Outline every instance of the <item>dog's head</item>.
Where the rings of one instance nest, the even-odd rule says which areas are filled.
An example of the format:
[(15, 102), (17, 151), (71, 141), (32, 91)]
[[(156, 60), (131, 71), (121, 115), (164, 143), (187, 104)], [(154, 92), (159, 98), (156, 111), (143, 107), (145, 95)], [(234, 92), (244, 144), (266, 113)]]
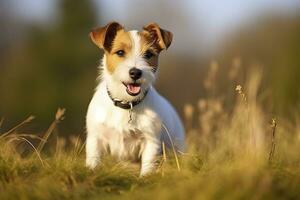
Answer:
[(103, 65), (103, 78), (106, 82), (107, 86), (114, 98), (117, 98), (126, 101), (132, 101), (142, 97), (143, 95), (154, 82), (156, 77), (156, 73), (158, 68), (158, 57), (160, 52), (170, 46), (172, 39), (172, 33), (160, 28), (156, 23), (151, 23), (143, 27), (143, 31), (126, 31), (118, 22), (111, 22), (105, 26), (94, 30), (89, 34), (93, 42), (100, 48), (104, 50)]

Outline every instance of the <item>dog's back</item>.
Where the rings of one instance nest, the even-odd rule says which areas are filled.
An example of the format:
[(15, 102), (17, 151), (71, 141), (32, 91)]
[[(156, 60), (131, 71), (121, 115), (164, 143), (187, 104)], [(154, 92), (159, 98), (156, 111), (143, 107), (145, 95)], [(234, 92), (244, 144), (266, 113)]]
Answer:
[(152, 87), (151, 94), (149, 94), (149, 103), (155, 110), (158, 114), (160, 118), (161, 122), (161, 135), (162, 141), (164, 141), (166, 145), (170, 148), (172, 144), (171, 144), (173, 141), (175, 148), (179, 151), (184, 151), (185, 144), (184, 143), (185, 136), (184, 131), (183, 125), (176, 111), (170, 103), (153, 88)]

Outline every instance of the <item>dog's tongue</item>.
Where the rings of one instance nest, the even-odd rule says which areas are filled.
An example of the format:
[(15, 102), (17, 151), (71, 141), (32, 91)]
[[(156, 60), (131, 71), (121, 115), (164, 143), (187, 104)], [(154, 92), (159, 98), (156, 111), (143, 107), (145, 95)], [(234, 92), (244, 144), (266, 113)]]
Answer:
[(133, 94), (138, 94), (140, 92), (141, 88), (139, 85), (129, 84), (127, 86), (128, 91)]

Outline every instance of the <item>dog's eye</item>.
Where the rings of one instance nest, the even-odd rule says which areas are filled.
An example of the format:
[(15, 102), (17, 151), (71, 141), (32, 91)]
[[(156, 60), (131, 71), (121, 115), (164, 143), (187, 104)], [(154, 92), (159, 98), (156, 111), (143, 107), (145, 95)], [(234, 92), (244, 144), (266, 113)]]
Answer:
[(123, 57), (125, 55), (125, 51), (123, 50), (119, 50), (115, 53), (120, 57)]
[(143, 57), (146, 59), (151, 59), (154, 55), (154, 53), (153, 53), (149, 50), (148, 50), (145, 52)]

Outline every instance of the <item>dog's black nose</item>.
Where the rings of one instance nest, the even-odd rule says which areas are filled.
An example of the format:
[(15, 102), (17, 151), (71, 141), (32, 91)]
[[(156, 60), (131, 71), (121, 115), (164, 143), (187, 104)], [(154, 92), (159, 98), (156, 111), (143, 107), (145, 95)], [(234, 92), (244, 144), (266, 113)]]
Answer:
[(137, 79), (141, 78), (142, 74), (142, 70), (138, 69), (134, 67), (133, 69), (132, 67), (129, 71), (129, 74), (132, 79), (135, 80), (139, 80)]

